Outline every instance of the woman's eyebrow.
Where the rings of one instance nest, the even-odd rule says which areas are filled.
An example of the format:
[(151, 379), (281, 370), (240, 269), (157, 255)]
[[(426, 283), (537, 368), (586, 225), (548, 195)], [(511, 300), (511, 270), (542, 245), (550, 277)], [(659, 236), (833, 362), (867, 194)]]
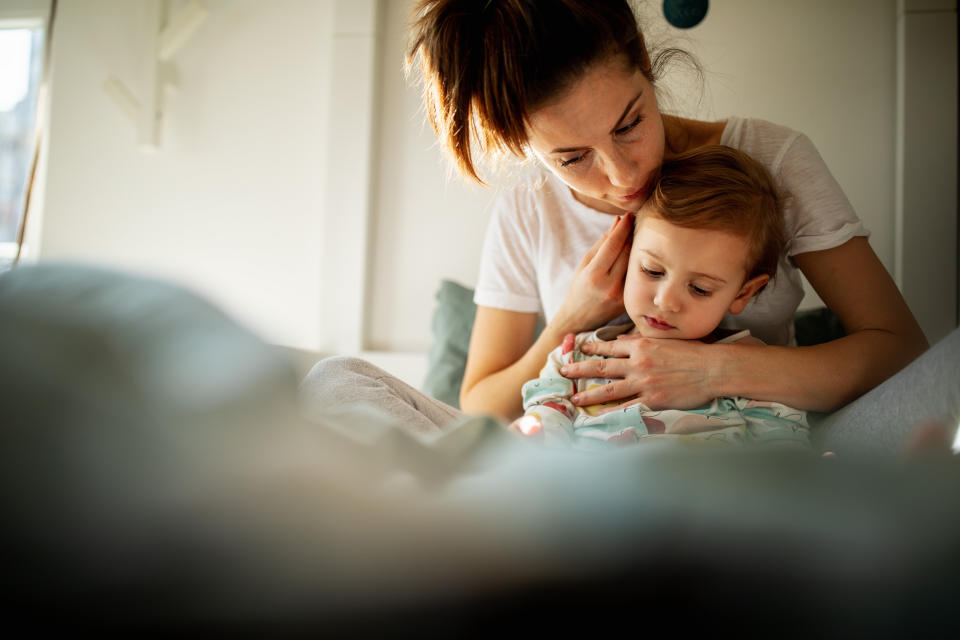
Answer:
[[(617, 119), (616, 123), (610, 131), (611, 134), (617, 130), (630, 111), (643, 95), (643, 91), (642, 88), (633, 99), (629, 101), (621, 116)], [(556, 148), (550, 151), (549, 154), (566, 153), (583, 150), (588, 147), (566, 147), (564, 148)]]
[(614, 133), (622, 124), (631, 110), (632, 110), (635, 104), (639, 101), (643, 94), (642, 88), (638, 93), (627, 105), (623, 112), (619, 118), (616, 123), (610, 131), (610, 133)]

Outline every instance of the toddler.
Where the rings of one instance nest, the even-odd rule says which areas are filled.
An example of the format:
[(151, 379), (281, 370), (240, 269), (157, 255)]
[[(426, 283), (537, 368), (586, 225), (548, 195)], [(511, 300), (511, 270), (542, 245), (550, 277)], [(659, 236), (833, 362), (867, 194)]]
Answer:
[(809, 447), (809, 429), (805, 412), (781, 404), (738, 397), (719, 397), (697, 409), (652, 411), (637, 399), (590, 406), (575, 406), (570, 399), (577, 392), (611, 382), (606, 379), (566, 379), (559, 371), (567, 363), (602, 357), (583, 354), (580, 347), (589, 342), (612, 340), (623, 334), (636, 333), (644, 337), (698, 340), (721, 343), (761, 344), (746, 331), (732, 331), (721, 328), (725, 315), (743, 312), (751, 299), (772, 283), (785, 242), (779, 196), (766, 169), (743, 152), (721, 145), (703, 146), (664, 163), (652, 195), (637, 213), (623, 296), (628, 322), (616, 324), (619, 320), (594, 331), (567, 335), (562, 344), (551, 353), (539, 377), (522, 386), (524, 413), (510, 428), (526, 435), (539, 435), (549, 442), (588, 447), (634, 443), (651, 439), (682, 439), (728, 444), (772, 444)]

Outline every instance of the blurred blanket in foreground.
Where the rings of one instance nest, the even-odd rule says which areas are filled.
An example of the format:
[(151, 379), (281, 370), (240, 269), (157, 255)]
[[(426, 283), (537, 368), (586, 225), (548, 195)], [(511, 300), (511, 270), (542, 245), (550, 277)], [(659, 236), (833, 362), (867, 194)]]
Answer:
[(299, 415), (294, 369), (261, 341), (200, 298), (170, 284), (77, 265), (24, 267), (0, 276), (0, 464), (2, 503), (3, 616), (9, 625), (45, 629), (262, 631), (274, 635), (303, 630), (353, 635), (485, 635), (504, 631), (620, 627), (626, 613), (671, 623), (671, 629), (715, 630), (735, 624), (746, 635), (804, 636), (849, 633), (877, 638), (960, 631), (954, 611), (960, 594), (960, 466), (949, 456), (910, 460), (875, 457), (823, 459), (808, 454), (700, 451), (664, 446), (595, 453), (543, 449), (511, 434), (491, 419), (472, 418), (431, 439), (410, 434), (386, 416), (355, 407), (309, 423)]

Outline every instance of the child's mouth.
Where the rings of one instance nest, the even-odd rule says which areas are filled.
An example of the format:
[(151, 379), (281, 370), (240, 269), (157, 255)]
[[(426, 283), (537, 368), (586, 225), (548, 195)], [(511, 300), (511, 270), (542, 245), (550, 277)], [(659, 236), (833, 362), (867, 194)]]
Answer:
[(656, 318), (649, 316), (644, 316), (645, 320), (650, 327), (659, 330), (667, 330), (674, 329), (675, 327)]

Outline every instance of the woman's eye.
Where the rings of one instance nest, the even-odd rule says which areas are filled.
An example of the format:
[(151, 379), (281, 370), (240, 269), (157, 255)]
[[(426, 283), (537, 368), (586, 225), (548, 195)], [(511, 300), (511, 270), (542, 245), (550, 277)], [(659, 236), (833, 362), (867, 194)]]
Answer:
[(571, 166), (576, 164), (583, 160), (586, 154), (587, 153), (583, 153), (575, 157), (560, 161), (560, 167), (563, 168)]
[(630, 131), (643, 121), (643, 115), (641, 114), (636, 117), (633, 121), (626, 125), (615, 130), (615, 134), (621, 135), (626, 133)]

